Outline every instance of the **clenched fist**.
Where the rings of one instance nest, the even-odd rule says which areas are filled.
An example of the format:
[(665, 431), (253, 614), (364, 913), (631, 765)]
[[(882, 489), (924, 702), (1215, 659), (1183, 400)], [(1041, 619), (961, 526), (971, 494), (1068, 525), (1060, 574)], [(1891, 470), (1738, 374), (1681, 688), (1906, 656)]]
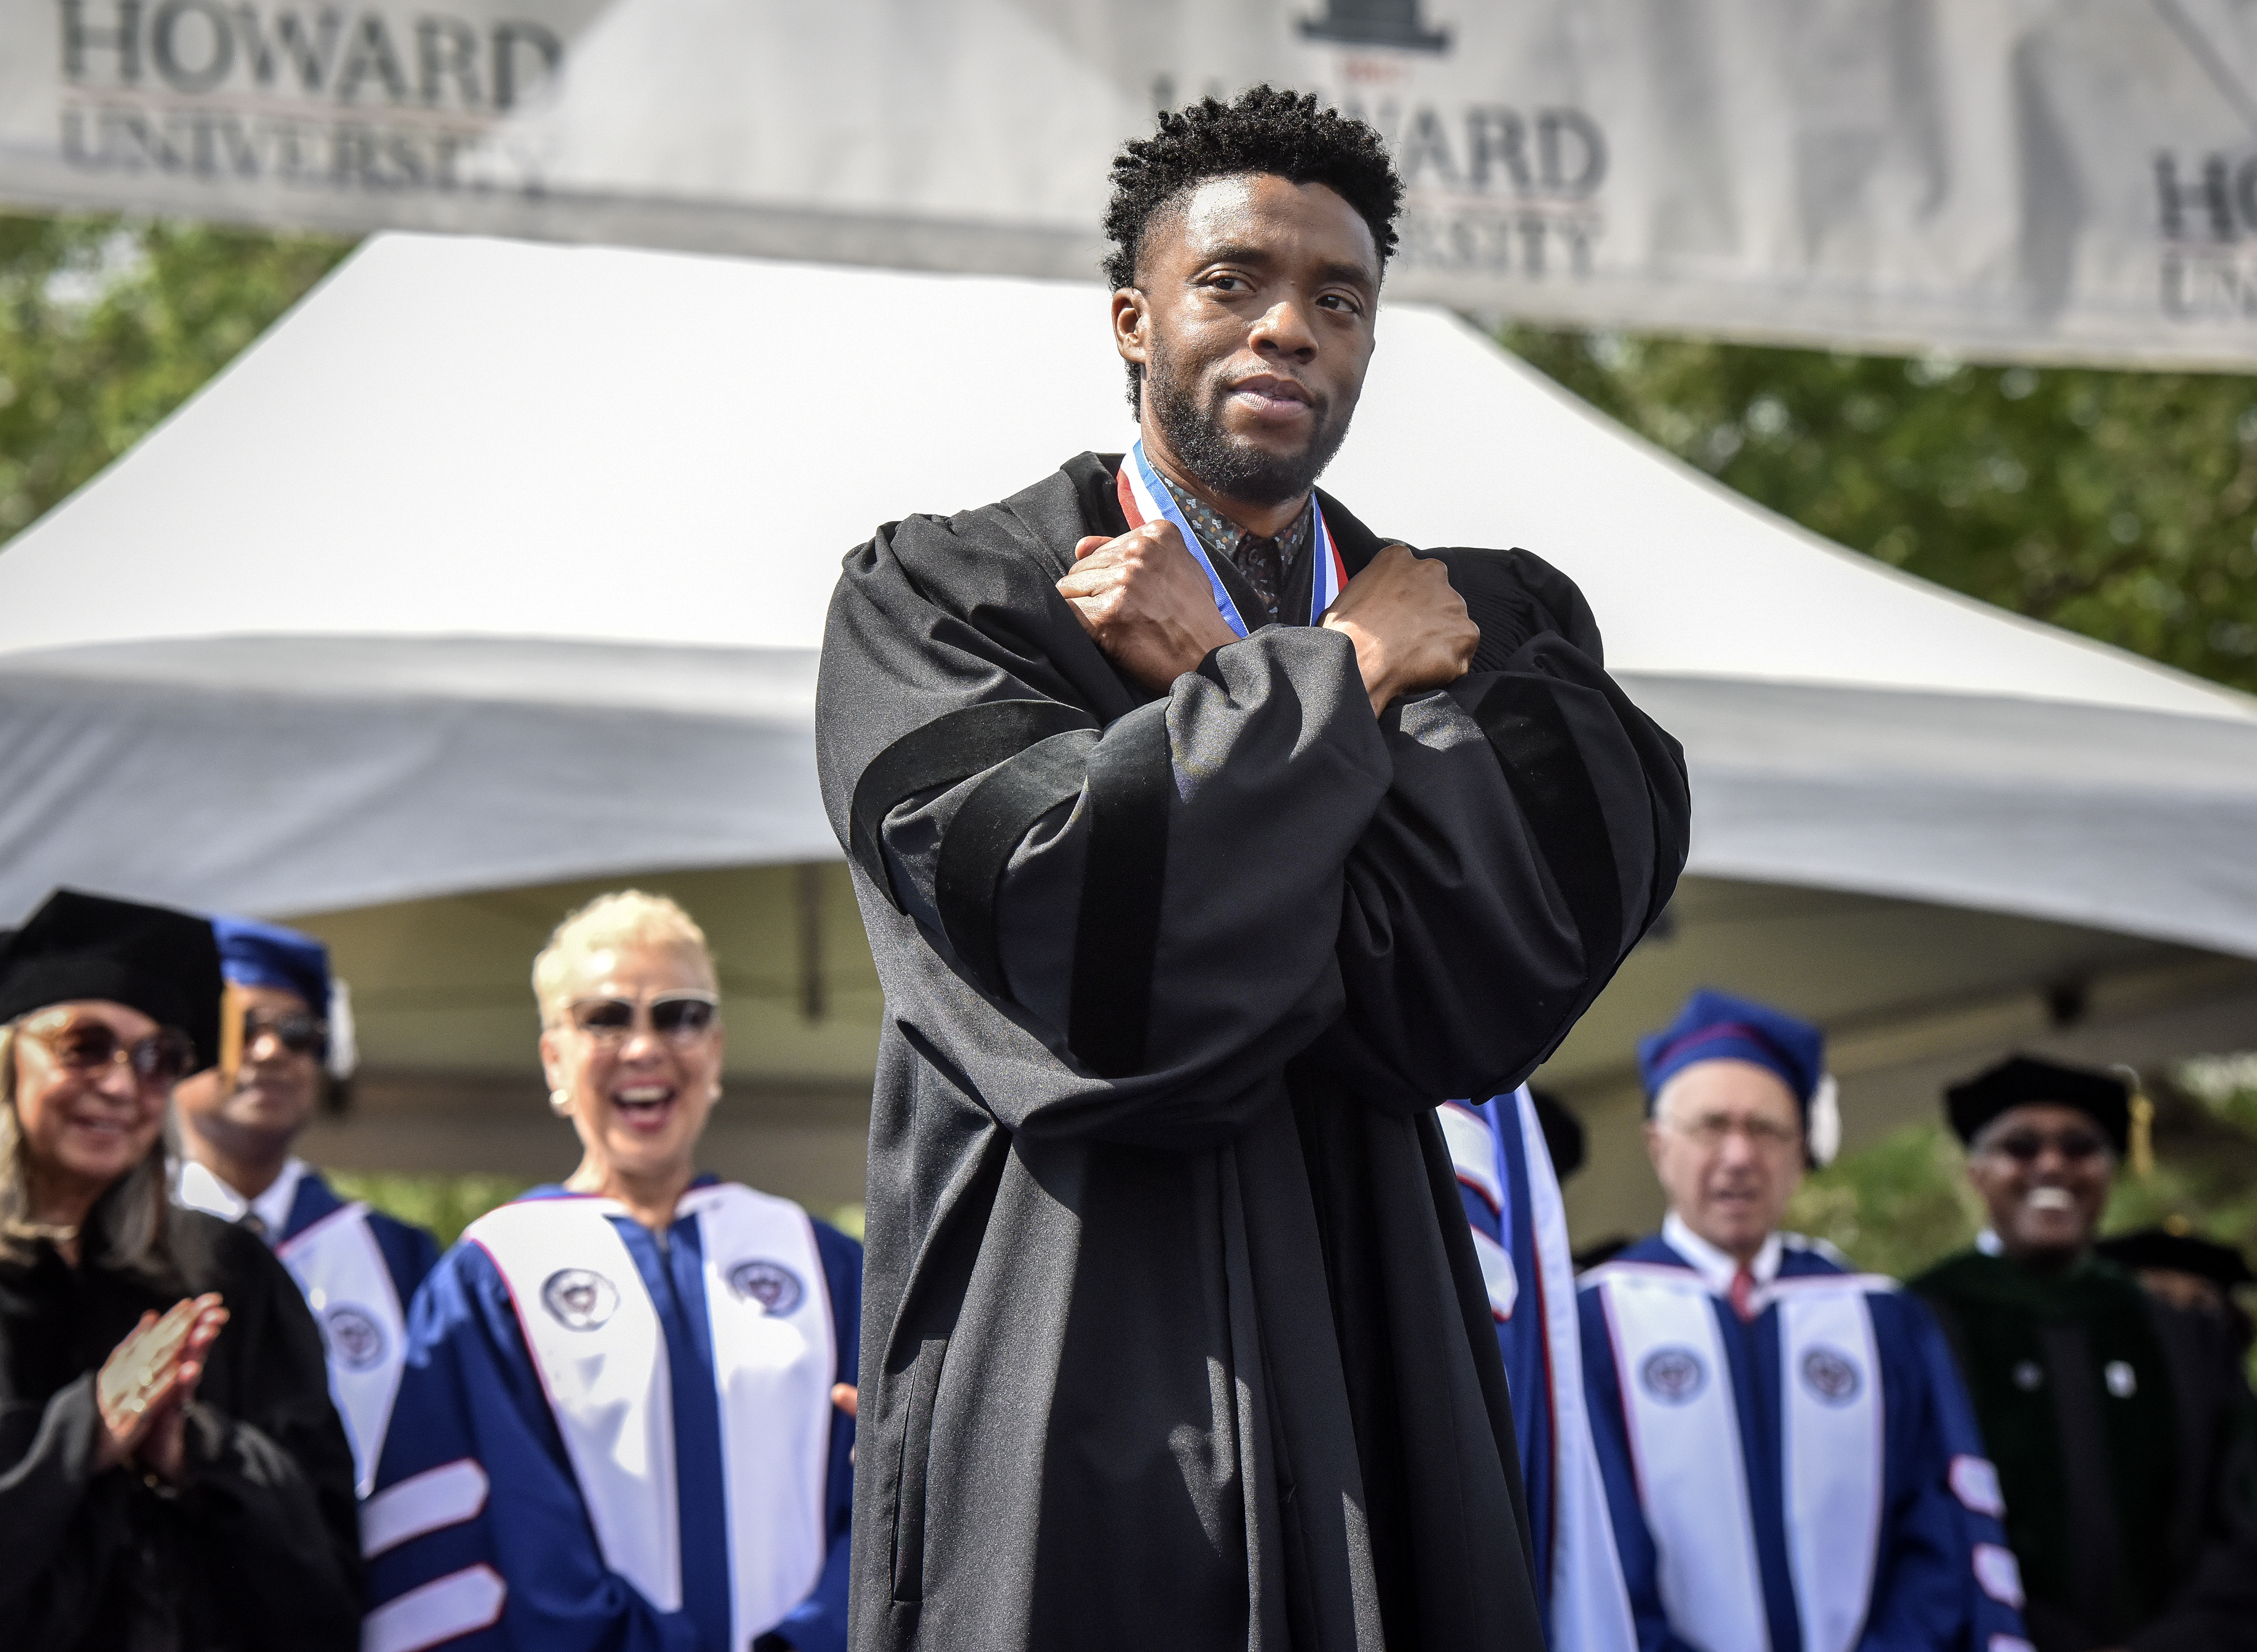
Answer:
[(1163, 522), (1142, 525), (1114, 539), (1087, 536), (1076, 545), (1076, 566), (1056, 587), (1103, 653), (1132, 678), (1147, 688), (1164, 693), (1181, 674), (1196, 668), (1209, 652), (1239, 639), (1217, 610), (1209, 578), (1185, 547), (1173, 524)]
[(1447, 685), (1468, 671), (1481, 636), (1441, 562), (1417, 558), (1406, 547), (1388, 545), (1348, 583), (1320, 623), (1347, 634), (1355, 646), (1360, 671), (1376, 716), (1400, 695)]

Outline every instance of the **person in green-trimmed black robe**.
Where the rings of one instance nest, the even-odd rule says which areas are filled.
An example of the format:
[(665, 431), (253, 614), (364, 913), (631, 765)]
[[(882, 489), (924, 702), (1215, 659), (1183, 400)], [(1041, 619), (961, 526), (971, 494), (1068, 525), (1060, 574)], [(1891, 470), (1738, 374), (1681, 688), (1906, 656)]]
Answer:
[(2221, 1321), (2180, 1310), (2145, 1292), (2130, 1272), (2093, 1253), (2093, 1238), (2131, 1133), (2131, 1096), (2118, 1078), (2018, 1055), (1949, 1091), (1949, 1118), (1970, 1149), (1970, 1176), (1991, 1218), (1977, 1245), (1912, 1282), (1936, 1311), (1958, 1353), (2003, 1492), (2007, 1535), (2021, 1566), (2027, 1626), (2040, 1652), (2217, 1652), (2257, 1648), (2257, 1409)]

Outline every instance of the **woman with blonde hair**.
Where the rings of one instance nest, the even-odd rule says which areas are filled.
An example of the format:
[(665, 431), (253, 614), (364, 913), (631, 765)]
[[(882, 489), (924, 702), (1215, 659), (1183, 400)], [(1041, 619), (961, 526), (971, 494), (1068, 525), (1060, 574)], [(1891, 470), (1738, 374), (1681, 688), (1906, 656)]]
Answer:
[(63, 891), (0, 944), (0, 1648), (185, 1652), (345, 1652), (357, 1642), (360, 1581), (350, 1452), (329, 1400), (320, 1338), (292, 1279), (255, 1236), (207, 1215), (168, 1207), (163, 1123), (173, 1083), (216, 1062), (222, 1044), (222, 979), (210, 925), (185, 914)]
[(695, 1149), (720, 1091), (724, 1049), (717, 977), (703, 931), (670, 900), (632, 891), (602, 896), (564, 920), (533, 967), (551, 1105), (579, 1134), (583, 1160), (562, 1185), (539, 1189), (476, 1221), (426, 1281), (411, 1310), (407, 1361), (364, 1528), (371, 1582), (367, 1652), (414, 1652), (441, 1645), (617, 1652), (844, 1651), (853, 1424), (831, 1405), (833, 1385), (854, 1382), (860, 1320), (860, 1246), (789, 1201), (696, 1173)]

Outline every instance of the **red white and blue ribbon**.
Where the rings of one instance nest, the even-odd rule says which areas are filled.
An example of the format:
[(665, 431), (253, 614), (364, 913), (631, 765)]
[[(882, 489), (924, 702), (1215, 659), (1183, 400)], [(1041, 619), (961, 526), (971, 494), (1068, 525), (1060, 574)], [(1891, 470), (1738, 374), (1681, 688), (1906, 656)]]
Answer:
[[(1164, 520), (1176, 527), (1185, 547), (1207, 575), (1219, 612), (1239, 637), (1248, 637), (1250, 629), (1238, 610), (1202, 540), (1184, 515), (1173, 496), (1148, 460), (1141, 436), (1122, 462), (1117, 475), (1117, 492), (1123, 512), (1132, 527)], [(1312, 576), (1309, 624), (1317, 624), (1347, 582), (1344, 564), (1313, 495), (1309, 506), (1314, 516), (1310, 540), (1318, 558)]]

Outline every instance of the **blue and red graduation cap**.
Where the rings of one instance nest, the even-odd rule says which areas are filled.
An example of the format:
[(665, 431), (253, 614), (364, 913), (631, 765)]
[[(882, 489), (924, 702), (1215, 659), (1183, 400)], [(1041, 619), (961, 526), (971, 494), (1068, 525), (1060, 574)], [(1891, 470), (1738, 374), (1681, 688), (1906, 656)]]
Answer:
[(210, 920), (226, 978), (239, 985), (285, 990), (300, 997), (316, 1015), (325, 1013), (329, 995), (330, 977), (327, 949), (319, 940), (291, 929), (251, 919), (215, 914)]
[(327, 1070), (339, 1078), (350, 1077), (356, 1058), (350, 1002), (343, 982), (332, 977), (327, 947), (316, 938), (286, 927), (230, 914), (213, 914), (210, 920), (226, 979), (236, 985), (278, 989), (294, 993), (329, 1023)]
[(1669, 1027), (1639, 1039), (1638, 1057), (1648, 1114), (1652, 1114), (1660, 1091), (1676, 1073), (1702, 1062), (1728, 1058), (1750, 1063), (1774, 1073), (1797, 1099), (1812, 1160), (1821, 1165), (1831, 1160), (1839, 1140), (1839, 1119), (1831, 1077), (1824, 1070), (1824, 1035), (1817, 1027), (1768, 1006), (1710, 988), (1695, 990)]
[(221, 1059), (223, 981), (211, 924), (191, 914), (65, 889), (55, 892), (18, 929), (0, 942), (0, 1024), (65, 1001), (100, 999), (124, 1004), (188, 1035), (200, 1069)]

